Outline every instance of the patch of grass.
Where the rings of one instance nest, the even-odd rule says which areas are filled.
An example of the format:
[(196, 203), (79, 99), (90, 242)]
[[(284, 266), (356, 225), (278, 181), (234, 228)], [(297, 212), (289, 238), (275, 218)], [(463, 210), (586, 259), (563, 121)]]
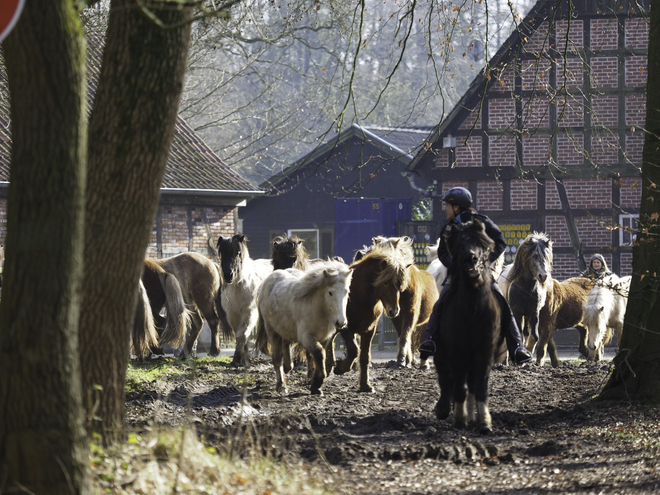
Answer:
[(126, 391), (129, 392), (141, 389), (145, 384), (160, 380), (174, 382), (190, 379), (192, 375), (203, 373), (222, 373), (229, 365), (231, 358), (225, 356), (214, 358), (205, 357), (194, 360), (181, 360), (176, 358), (164, 357), (157, 359), (145, 361), (131, 361), (128, 366), (126, 378)]
[(129, 434), (126, 443), (106, 450), (93, 443), (90, 452), (95, 492), (111, 494), (167, 494), (171, 493), (198, 494), (272, 494), (332, 495), (330, 477), (317, 465), (301, 465), (289, 466), (267, 457), (254, 455), (239, 459), (217, 453), (214, 448), (205, 446), (198, 440), (195, 431), (189, 428), (179, 428), (148, 431), (145, 435)]

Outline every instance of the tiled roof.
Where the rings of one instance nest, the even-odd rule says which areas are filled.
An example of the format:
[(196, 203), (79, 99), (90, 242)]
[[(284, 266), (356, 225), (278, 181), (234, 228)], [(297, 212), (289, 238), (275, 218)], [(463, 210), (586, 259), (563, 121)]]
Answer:
[(323, 143), (282, 171), (275, 174), (259, 186), (266, 190), (285, 182), (289, 175), (319, 160), (327, 159), (336, 150), (340, 149), (339, 145), (346, 142), (350, 139), (359, 139), (380, 149), (383, 157), (408, 164), (429, 135), (431, 129), (386, 128), (382, 127), (363, 127), (353, 123), (350, 127), (328, 139)]
[[(218, 195), (242, 192), (247, 196), (260, 193), (254, 186), (224, 163), (211, 149), (187, 124), (179, 115), (176, 124), (172, 144), (161, 189), (168, 189), (192, 191), (197, 190), (218, 191)], [(9, 181), (9, 171), (11, 139), (9, 129), (9, 116), (0, 111), (0, 181)], [(93, 94), (96, 90), (101, 57), (102, 41), (92, 37), (88, 44), (88, 88), (91, 94), (89, 100), (93, 99)], [(6, 84), (5, 78), (0, 77), (0, 84)]]

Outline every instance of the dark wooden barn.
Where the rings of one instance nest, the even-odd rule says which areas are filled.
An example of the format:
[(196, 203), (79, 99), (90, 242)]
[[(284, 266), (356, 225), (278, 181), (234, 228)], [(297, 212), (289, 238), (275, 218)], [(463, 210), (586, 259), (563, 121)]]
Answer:
[[(395, 235), (396, 221), (410, 220), (410, 209), (425, 193), (427, 184), (413, 172), (406, 172), (406, 168), (419, 146), (428, 135), (430, 130), (366, 128), (354, 124), (261, 185), (268, 192), (265, 196), (253, 198), (239, 213), (243, 231), (250, 240), (249, 248), (252, 258), (270, 257), (270, 240), (280, 233), (295, 234), (304, 239), (311, 257), (324, 257), (340, 254), (344, 257), (350, 256), (365, 243), (371, 243), (371, 235)], [(338, 228), (344, 228), (351, 222), (360, 228), (343, 230), (346, 235), (338, 235)], [(377, 222), (384, 222), (385, 227), (376, 227)]]
[(510, 261), (520, 240), (532, 231), (545, 231), (554, 241), (554, 277), (561, 278), (577, 275), (593, 252), (602, 252), (614, 273), (630, 275), (632, 256), (630, 243), (639, 213), (642, 152), (644, 137), (648, 35), (649, 31), (648, 3), (623, 0), (540, 0), (473, 82), (461, 100), (430, 136), (429, 151), (418, 155), (408, 168), (434, 185), (434, 211), (442, 211), (441, 196), (450, 188), (457, 185), (468, 187), (475, 198), (477, 209), (493, 218), (501, 227), (508, 240), (507, 257)]

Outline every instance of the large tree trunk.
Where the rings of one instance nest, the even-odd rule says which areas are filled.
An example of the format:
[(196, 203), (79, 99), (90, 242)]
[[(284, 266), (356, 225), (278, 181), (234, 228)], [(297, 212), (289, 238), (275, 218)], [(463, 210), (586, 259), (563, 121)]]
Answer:
[(183, 82), (190, 30), (191, 9), (167, 2), (146, 2), (147, 8), (170, 28), (164, 30), (140, 10), (135, 0), (112, 0), (111, 9), (99, 83), (89, 127), (89, 142), (85, 250), (85, 271), (81, 317), (81, 362), (86, 406), (94, 430), (101, 432), (107, 442), (117, 438), (123, 429), (125, 376), (129, 355), (129, 336), (137, 295), (138, 283), (159, 200), (159, 193), (173, 134)]
[(599, 399), (632, 399), (648, 402), (660, 402), (660, 394), (660, 304), (660, 225), (658, 216), (660, 208), (660, 91), (654, 84), (656, 74), (660, 79), (660, 4), (653, 2), (657, 6), (650, 9), (651, 20), (649, 38), (646, 133), (643, 155), (642, 186), (642, 197), (637, 242), (633, 249), (633, 276), (626, 314), (622, 340), (619, 344), (619, 352), (614, 360), (614, 371), (600, 395)]
[(11, 100), (12, 139), (11, 184), (9, 189), (6, 252), (0, 322), (0, 493), (76, 494), (90, 491), (88, 448), (84, 430), (78, 342), (78, 325), (82, 276), (84, 195), (86, 154), (84, 40), (73, 0), (38, 1), (29, 0), (17, 25), (4, 44)]

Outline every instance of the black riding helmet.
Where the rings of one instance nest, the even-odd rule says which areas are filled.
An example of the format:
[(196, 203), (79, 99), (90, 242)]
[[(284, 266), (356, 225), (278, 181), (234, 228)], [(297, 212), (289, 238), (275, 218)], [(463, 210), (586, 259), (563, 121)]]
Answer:
[(445, 195), (442, 200), (445, 202), (452, 204), (456, 204), (463, 209), (467, 209), (471, 207), (472, 203), (472, 196), (469, 190), (465, 188), (461, 187), (454, 187), (449, 190)]

